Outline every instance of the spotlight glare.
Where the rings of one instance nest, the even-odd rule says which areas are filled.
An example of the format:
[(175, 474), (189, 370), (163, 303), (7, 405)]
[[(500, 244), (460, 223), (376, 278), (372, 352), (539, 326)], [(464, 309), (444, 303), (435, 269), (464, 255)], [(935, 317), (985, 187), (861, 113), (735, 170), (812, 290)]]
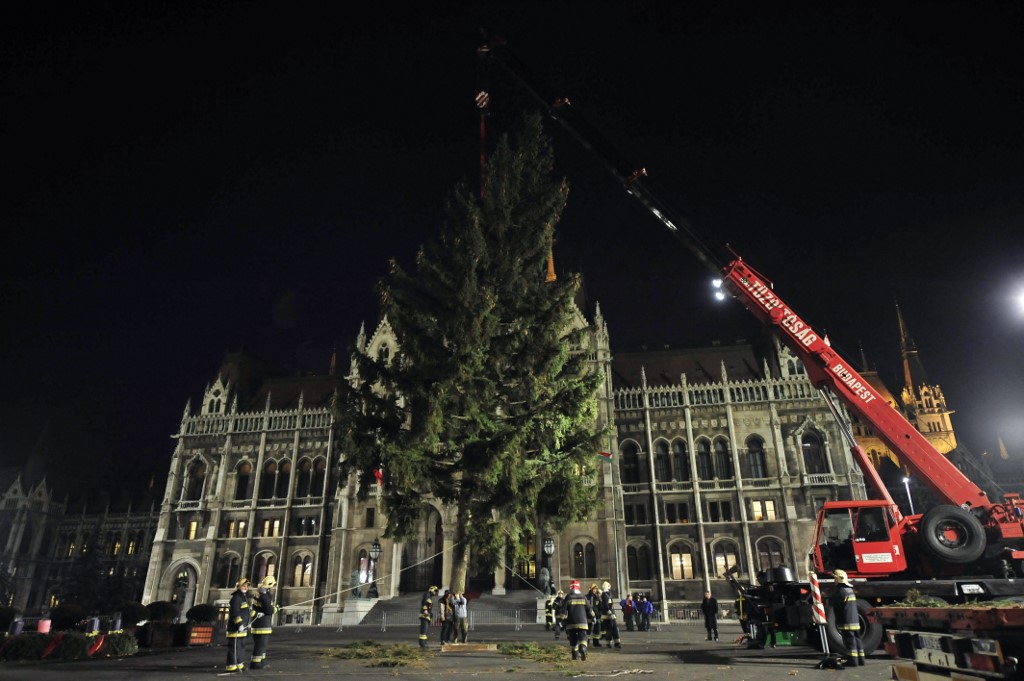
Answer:
[(712, 281), (712, 283), (713, 287), (717, 289), (721, 288), (723, 283), (722, 279), (718, 278), (717, 278)]

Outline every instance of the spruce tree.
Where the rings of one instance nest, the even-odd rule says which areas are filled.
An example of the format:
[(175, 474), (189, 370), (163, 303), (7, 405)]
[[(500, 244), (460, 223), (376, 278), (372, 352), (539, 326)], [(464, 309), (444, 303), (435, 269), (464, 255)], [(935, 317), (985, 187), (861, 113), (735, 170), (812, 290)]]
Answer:
[(392, 261), (389, 275), (380, 282), (382, 309), (398, 338), (399, 352), (388, 360), (356, 353), (359, 379), (338, 404), (345, 472), (359, 472), (360, 496), (365, 499), (378, 471), (382, 474), (382, 506), (388, 520), (385, 536), (408, 539), (427, 508), (426, 494), (456, 509), (452, 589), (464, 590), (469, 570), (493, 570), (507, 558), (521, 559), (523, 539), (537, 533), (537, 520), (556, 531), (591, 514), (597, 502), (596, 489), (584, 480), (597, 466), (597, 393), (602, 377), (588, 358), (586, 331), (574, 302), (579, 276), (546, 281), (547, 262), (557, 223), (567, 200), (568, 184), (553, 179), (553, 152), (538, 115), (526, 116), (513, 141), (503, 135), (487, 164), (482, 197), (457, 184), (447, 201), (446, 218), (438, 235), (419, 249), (412, 272)]

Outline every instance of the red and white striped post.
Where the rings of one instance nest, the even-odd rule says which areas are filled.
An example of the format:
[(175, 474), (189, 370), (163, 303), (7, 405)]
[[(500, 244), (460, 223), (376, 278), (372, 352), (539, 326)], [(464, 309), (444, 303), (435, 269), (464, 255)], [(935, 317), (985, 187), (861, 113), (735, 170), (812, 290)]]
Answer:
[(830, 653), (829, 649), (826, 628), (827, 619), (824, 606), (819, 583), (816, 573), (812, 569), (809, 573), (809, 578), (812, 596), (812, 614), (813, 620), (818, 626), (823, 651), (827, 657)]

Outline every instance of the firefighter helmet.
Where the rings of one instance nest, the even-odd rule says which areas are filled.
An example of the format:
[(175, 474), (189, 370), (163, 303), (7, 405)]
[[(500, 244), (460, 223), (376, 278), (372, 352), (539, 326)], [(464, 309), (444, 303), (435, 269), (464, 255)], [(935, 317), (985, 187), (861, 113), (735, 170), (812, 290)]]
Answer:
[(611, 586), (610, 582), (606, 581), (604, 582), (603, 582), (601, 587), (602, 591), (610, 591), (611, 587)]
[(840, 569), (836, 569), (833, 573), (835, 583), (840, 584), (849, 584), (849, 578), (845, 570)]
[(239, 579), (237, 583), (237, 588), (241, 588), (244, 586), (249, 586), (250, 582), (248, 579), (243, 577), (243, 578)]
[(276, 579), (272, 576), (265, 576), (259, 585), (261, 588), (270, 589), (274, 588), (276, 585)]

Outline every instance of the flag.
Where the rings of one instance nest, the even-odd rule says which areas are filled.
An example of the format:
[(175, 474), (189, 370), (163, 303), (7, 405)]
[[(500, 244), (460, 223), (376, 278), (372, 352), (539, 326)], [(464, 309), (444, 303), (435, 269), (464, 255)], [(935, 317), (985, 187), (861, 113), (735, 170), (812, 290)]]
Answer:
[(612, 454), (609, 452), (598, 451), (600, 452), (597, 452), (598, 456), (604, 459), (604, 460), (611, 461), (612, 459)]
[(1009, 456), (1004, 443), (1000, 437), (998, 438), (1000, 457), (1003, 460), (1008, 460)]

